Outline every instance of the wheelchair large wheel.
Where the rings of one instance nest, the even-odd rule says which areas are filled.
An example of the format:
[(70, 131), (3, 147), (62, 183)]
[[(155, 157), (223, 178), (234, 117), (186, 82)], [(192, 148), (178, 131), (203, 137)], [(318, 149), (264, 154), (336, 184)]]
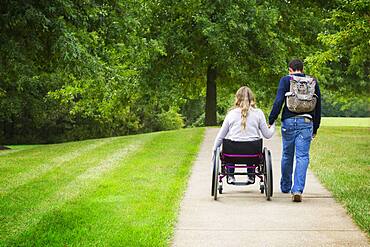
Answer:
[(213, 198), (214, 194), (215, 180), (216, 180), (215, 178), (216, 168), (216, 155), (217, 157), (216, 153), (217, 153), (215, 150), (213, 157), (214, 158), (213, 161), (213, 169), (212, 176), (211, 191), (211, 195)]
[(215, 200), (217, 200), (218, 184), (218, 177), (219, 173), (220, 159), (219, 154), (220, 156), (219, 148), (215, 151), (214, 155), (213, 168), (212, 179), (211, 196), (213, 196)]
[(264, 181), (265, 193), (267, 200), (271, 200), (271, 198), (273, 194), (273, 179), (272, 166), (271, 155), (270, 151), (266, 148), (264, 148), (264, 162), (265, 160), (264, 169)]

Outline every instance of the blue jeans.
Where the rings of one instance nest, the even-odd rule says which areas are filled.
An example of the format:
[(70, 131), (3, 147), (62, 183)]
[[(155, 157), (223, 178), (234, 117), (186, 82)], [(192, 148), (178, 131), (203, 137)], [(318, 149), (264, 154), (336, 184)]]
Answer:
[[(282, 192), (285, 193), (291, 192), (292, 193), (303, 193), (305, 185), (306, 175), (309, 163), (309, 152), (313, 131), (313, 123), (306, 118), (302, 117), (293, 117), (282, 120), (282, 137), (283, 147), (281, 165), (281, 172), (282, 176), (280, 182), (280, 187)], [(294, 155), (296, 155), (296, 164), (294, 172), (294, 183), (292, 188), (292, 181), (293, 167)]]

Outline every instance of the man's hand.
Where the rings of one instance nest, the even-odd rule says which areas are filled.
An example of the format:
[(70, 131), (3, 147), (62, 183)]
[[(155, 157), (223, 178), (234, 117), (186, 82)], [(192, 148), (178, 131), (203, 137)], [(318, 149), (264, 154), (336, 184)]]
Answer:
[(313, 134), (312, 137), (313, 140), (316, 136), (316, 134)]

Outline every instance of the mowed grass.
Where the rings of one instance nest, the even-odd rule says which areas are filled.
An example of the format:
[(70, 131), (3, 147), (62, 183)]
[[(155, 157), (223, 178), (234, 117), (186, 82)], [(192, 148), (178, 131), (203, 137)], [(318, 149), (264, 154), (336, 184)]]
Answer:
[(311, 148), (311, 158), (310, 167), (323, 184), (331, 191), (333, 195), (339, 202), (343, 204), (356, 223), (370, 236), (370, 128), (352, 127), (326, 127), (324, 126), (319, 129), (317, 137), (313, 141)]
[(168, 246), (172, 236), (181, 198), (184, 191), (191, 166), (196, 156), (203, 137), (204, 129), (198, 128), (113, 138), (49, 145), (41, 145), (22, 148), (18, 151), (2, 151), (0, 157), (0, 246)]
[(359, 118), (341, 117), (323, 117), (321, 120), (321, 126), (340, 126), (345, 127), (343, 126), (352, 127), (370, 127), (370, 118)]

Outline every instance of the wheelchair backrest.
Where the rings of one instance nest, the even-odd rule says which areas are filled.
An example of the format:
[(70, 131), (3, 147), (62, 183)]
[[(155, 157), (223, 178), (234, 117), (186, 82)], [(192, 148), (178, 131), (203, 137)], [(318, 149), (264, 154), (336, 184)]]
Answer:
[(239, 142), (241, 141), (234, 141), (227, 139), (223, 139), (223, 145), (221, 157), (223, 163), (227, 163), (248, 164), (256, 164), (261, 163), (263, 142), (262, 139), (260, 139), (253, 141)]
[(233, 141), (229, 139), (223, 139), (223, 146), (222, 150), (223, 153), (232, 154), (258, 154), (262, 153), (262, 149), (263, 141), (264, 140), (260, 139), (253, 141), (239, 142), (241, 141)]

